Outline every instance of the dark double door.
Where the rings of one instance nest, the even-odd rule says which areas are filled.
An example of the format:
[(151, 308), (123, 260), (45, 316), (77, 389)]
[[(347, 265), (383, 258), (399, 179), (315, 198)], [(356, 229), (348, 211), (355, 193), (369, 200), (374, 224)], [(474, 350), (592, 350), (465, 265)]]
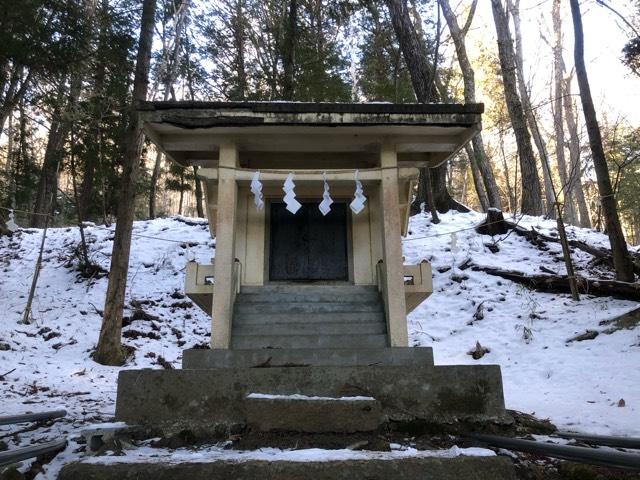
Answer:
[(324, 217), (318, 208), (318, 203), (304, 203), (295, 215), (286, 210), (284, 203), (272, 203), (270, 214), (270, 239), (269, 280), (274, 281), (348, 281), (347, 226), (347, 211), (345, 203), (332, 203), (330, 212)]

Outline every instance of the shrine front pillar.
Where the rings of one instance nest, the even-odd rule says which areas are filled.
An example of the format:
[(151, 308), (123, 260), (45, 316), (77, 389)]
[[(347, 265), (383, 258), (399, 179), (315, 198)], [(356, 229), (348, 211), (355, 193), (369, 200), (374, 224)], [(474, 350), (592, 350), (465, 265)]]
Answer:
[(382, 144), (380, 152), (381, 179), (380, 190), (380, 204), (382, 212), (382, 246), (383, 251), (382, 276), (381, 280), (386, 313), (389, 340), (390, 346), (396, 347), (408, 346), (408, 332), (407, 328), (401, 238), (401, 225), (399, 211), (398, 164), (395, 146), (390, 144)]
[(235, 298), (236, 281), (234, 277), (235, 245), (235, 229), (238, 191), (235, 175), (235, 170), (238, 166), (238, 151), (236, 143), (222, 143), (219, 150), (216, 233), (216, 247), (214, 273), (214, 287), (212, 313), (212, 348), (221, 349), (226, 349), (230, 348), (233, 306)]

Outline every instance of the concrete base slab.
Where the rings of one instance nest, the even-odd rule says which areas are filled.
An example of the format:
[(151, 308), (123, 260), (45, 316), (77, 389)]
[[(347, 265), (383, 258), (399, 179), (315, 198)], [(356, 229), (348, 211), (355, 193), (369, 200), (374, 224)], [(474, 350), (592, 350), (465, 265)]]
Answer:
[(247, 424), (247, 396), (252, 393), (268, 393), (284, 395), (300, 394), (310, 396), (340, 397), (347, 395), (361, 395), (373, 397), (381, 403), (385, 415), (392, 419), (420, 418), (437, 423), (462, 420), (481, 421), (504, 421), (508, 418), (505, 412), (500, 368), (495, 365), (423, 366), (376, 366), (273, 368), (239, 368), (196, 370), (136, 370), (120, 371), (116, 409), (116, 419), (132, 425), (144, 425), (160, 434), (169, 435), (186, 429), (201, 437), (224, 432), (235, 426)]
[(384, 422), (384, 417), (380, 403), (372, 399), (364, 397), (348, 400), (334, 399), (292, 398), (247, 398), (246, 405), (247, 424), (253, 429), (265, 432), (276, 431), (291, 431), (309, 433), (323, 433), (327, 432), (340, 433), (369, 432), (376, 429)]
[(358, 479), (379, 480), (403, 480), (410, 479), (433, 480), (515, 480), (516, 476), (511, 461), (503, 457), (461, 457), (451, 458), (408, 458), (388, 460), (355, 460), (303, 462), (281, 461), (222, 461), (195, 463), (120, 463), (102, 464), (76, 463), (65, 466), (59, 476), (59, 480), (209, 480), (214, 479), (237, 480), (298, 480), (302, 478), (308, 478), (316, 480), (349, 480)]
[(361, 366), (382, 365), (415, 366), (433, 366), (433, 352), (431, 348), (425, 347), (388, 347), (386, 348), (358, 349), (342, 349), (336, 348), (314, 349), (250, 349), (246, 350), (210, 349), (188, 349), (183, 352), (182, 368), (187, 369), (232, 368), (324, 366)]

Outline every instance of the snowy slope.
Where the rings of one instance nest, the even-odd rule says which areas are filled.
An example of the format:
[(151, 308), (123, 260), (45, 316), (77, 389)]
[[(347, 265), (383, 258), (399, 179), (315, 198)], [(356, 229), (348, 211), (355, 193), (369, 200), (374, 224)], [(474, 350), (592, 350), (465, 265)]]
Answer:
[[(563, 264), (557, 260), (559, 245), (550, 244), (549, 252), (542, 252), (513, 233), (498, 240), (499, 252), (493, 253), (484, 245), (492, 240), (471, 230), (484, 216), (451, 212), (442, 216), (442, 223), (432, 226), (427, 215), (412, 217), (409, 236), (403, 241), (406, 264), (428, 259), (434, 265), (434, 294), (409, 316), (410, 344), (434, 347), (436, 363), (499, 363), (502, 368), (507, 407), (546, 417), (563, 428), (594, 433), (640, 434), (640, 332), (636, 329), (600, 335), (593, 340), (566, 344), (566, 340), (589, 329), (603, 331), (599, 323), (638, 307), (634, 302), (584, 296), (578, 303), (566, 296), (532, 292), (506, 280), (458, 267), (469, 257), (476, 264), (539, 273), (542, 265), (563, 274)], [(82, 280), (68, 264), (79, 241), (78, 228), (49, 229), (41, 274), (34, 303), (34, 324), (19, 324), (26, 301), (42, 232), (38, 230), (19, 231), (12, 239), (0, 238), (0, 360), (0, 415), (60, 408), (69, 410), (69, 420), (56, 423), (50, 432), (37, 431), (3, 439), (11, 445), (28, 443), (35, 434), (53, 437), (78, 430), (85, 424), (109, 420), (114, 412), (117, 374), (120, 369), (96, 364), (89, 357), (98, 337), (107, 279)], [(136, 222), (127, 291), (127, 316), (135, 318), (124, 330), (124, 343), (135, 348), (134, 356), (124, 368), (161, 368), (164, 360), (179, 368), (182, 349), (208, 342), (210, 324), (207, 316), (182, 296), (185, 264), (190, 257), (205, 264), (215, 251), (204, 220), (170, 218)], [(108, 269), (114, 227), (92, 226), (87, 229), (91, 260)], [(606, 236), (593, 231), (570, 228), (569, 235), (596, 245), (607, 245)], [(552, 233), (555, 223), (525, 216), (519, 224)], [(467, 353), (477, 342), (491, 350), (483, 358), (474, 361)], [(591, 258), (585, 252), (575, 252), (579, 272)], [(481, 302), (484, 318), (476, 321), (473, 316)], [(0, 441), (12, 429), (0, 428)], [(70, 446), (64, 457), (74, 457)], [(626, 406), (617, 407), (620, 398)]]

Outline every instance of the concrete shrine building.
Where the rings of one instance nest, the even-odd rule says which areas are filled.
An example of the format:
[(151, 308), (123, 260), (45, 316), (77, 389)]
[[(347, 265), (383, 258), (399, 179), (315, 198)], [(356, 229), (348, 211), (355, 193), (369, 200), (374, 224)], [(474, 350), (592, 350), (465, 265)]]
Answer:
[[(270, 102), (155, 102), (142, 104), (140, 114), (147, 137), (172, 160), (186, 166), (195, 165), (206, 184), (207, 215), (215, 247), (210, 264), (187, 264), (185, 293), (212, 316), (212, 348), (185, 349), (181, 369), (123, 370), (119, 372), (115, 420), (144, 429), (147, 438), (177, 436), (203, 442), (249, 435), (268, 447), (268, 435), (304, 435), (309, 445), (322, 447), (322, 434), (336, 434), (346, 442), (353, 433), (377, 438), (404, 422), (438, 425), (508, 424), (512, 420), (505, 410), (500, 369), (497, 365), (435, 365), (431, 347), (409, 347), (406, 315), (433, 292), (430, 264), (403, 265), (401, 238), (407, 232), (408, 210), (419, 168), (437, 166), (453, 155), (481, 129), (482, 105), (354, 104)], [(427, 452), (418, 458), (376, 463), (352, 461), (319, 463), (310, 478), (493, 478), (497, 480), (515, 479), (509, 458), (446, 456)], [(288, 462), (240, 462), (204, 457), (197, 463), (126, 463), (126, 472), (147, 472), (145, 478), (300, 478), (307, 466)], [(94, 465), (89, 462), (68, 468), (66, 478), (87, 478), (98, 471), (103, 479), (122, 478), (116, 465)]]
[[(400, 235), (406, 234), (410, 203), (420, 167), (435, 167), (452, 156), (479, 131), (483, 105), (294, 103), (290, 102), (154, 102), (145, 104), (141, 113), (146, 135), (172, 160), (184, 166), (199, 166), (199, 175), (206, 183), (206, 205), (211, 234), (216, 240), (215, 258), (210, 265), (189, 264), (187, 271), (185, 292), (203, 309), (212, 315), (212, 345), (213, 349), (303, 347), (406, 347), (408, 343), (406, 315), (432, 292), (430, 265), (403, 266)], [(285, 209), (283, 185), (290, 173), (294, 174), (295, 194), (302, 207), (294, 214)], [(366, 198), (365, 207), (357, 214), (348, 207), (354, 196), (356, 170)], [(294, 319), (295, 312), (311, 318), (332, 316), (345, 321), (299, 323), (287, 330), (285, 319)], [(265, 205), (258, 210), (249, 184), (258, 171)], [(333, 202), (326, 217), (319, 211), (326, 179)], [(250, 313), (280, 317), (279, 328), (260, 325)], [(275, 298), (279, 300), (258, 311), (247, 301)], [(369, 315), (372, 325), (357, 321)]]

